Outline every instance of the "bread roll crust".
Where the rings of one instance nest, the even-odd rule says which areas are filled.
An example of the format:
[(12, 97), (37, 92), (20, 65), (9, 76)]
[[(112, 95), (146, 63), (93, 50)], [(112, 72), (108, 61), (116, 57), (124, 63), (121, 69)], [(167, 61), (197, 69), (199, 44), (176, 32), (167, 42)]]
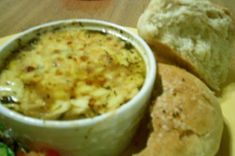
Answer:
[(227, 78), (230, 60), (233, 51), (233, 47), (235, 30), (233, 17), (226, 8), (214, 4), (207, 0), (152, 0), (147, 8), (140, 18), (137, 25), (138, 32), (155, 50), (157, 54), (169, 58), (178, 65), (188, 70), (197, 76), (209, 85), (214, 90), (219, 91), (222, 85)]
[(157, 81), (161, 81), (161, 85), (156, 86), (157, 91), (161, 94), (154, 100), (151, 112), (152, 123), (153, 130), (147, 143), (147, 147), (136, 156), (213, 156), (217, 153), (220, 144), (223, 128), (223, 119), (220, 106), (217, 99), (207, 86), (196, 77), (184, 70), (174, 66), (159, 63), (159, 69), (160, 79)]

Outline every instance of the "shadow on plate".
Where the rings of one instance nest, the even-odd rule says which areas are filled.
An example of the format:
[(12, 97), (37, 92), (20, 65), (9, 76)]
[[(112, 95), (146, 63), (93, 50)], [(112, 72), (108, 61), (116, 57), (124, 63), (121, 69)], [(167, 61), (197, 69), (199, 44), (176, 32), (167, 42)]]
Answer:
[(133, 154), (138, 153), (143, 149), (146, 147), (147, 140), (149, 136), (151, 130), (150, 125), (150, 118), (149, 114), (150, 114), (148, 111), (142, 120), (137, 131), (132, 140), (132, 142), (128, 148), (127, 146), (127, 148), (121, 156), (132, 156)]
[(223, 133), (222, 138), (222, 140), (220, 146), (220, 148), (216, 156), (232, 156), (231, 149), (231, 133), (227, 124), (225, 120)]

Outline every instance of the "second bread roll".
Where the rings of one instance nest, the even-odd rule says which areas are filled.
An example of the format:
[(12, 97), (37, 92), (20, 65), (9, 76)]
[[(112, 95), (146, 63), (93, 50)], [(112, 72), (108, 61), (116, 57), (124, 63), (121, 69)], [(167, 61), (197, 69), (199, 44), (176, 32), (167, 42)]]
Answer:
[(147, 8), (140, 18), (137, 26), (139, 34), (153, 47), (155, 48), (158, 55), (163, 55), (190, 71), (207, 83), (212, 89), (219, 91), (221, 86), (226, 79), (228, 72), (230, 59), (233, 51), (232, 47), (234, 40), (234, 34), (235, 30), (234, 26), (234, 22), (231, 15), (227, 9), (214, 4), (207, 0), (152, 0)]
[(214, 94), (209, 90), (207, 86), (196, 77), (184, 70), (171, 65), (159, 64), (159, 71), (160, 79), (158, 79), (159, 84), (157, 85), (155, 90), (158, 92), (158, 96), (153, 103), (153, 106), (151, 110), (151, 117), (152, 119), (151, 124), (153, 129), (147, 143), (147, 147), (136, 156), (214, 156), (218, 151), (221, 139), (223, 127), (223, 119), (220, 106)]

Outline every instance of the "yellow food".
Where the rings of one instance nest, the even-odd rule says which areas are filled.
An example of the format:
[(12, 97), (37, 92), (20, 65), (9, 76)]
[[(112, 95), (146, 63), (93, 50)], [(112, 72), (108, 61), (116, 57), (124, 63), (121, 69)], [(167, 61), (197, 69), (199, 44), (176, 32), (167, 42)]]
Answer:
[(58, 119), (63, 120), (93, 117), (116, 109), (136, 95), (142, 86), (145, 78), (145, 64), (137, 49), (128, 42), (113, 35), (97, 31), (69, 29), (61, 29), (53, 32), (47, 32), (39, 36), (36, 41), (27, 46), (23, 46), (14, 56), (10, 58), (4, 69), (2, 71), (0, 77), (0, 102), (9, 108), (26, 115), (38, 118), (47, 119)]

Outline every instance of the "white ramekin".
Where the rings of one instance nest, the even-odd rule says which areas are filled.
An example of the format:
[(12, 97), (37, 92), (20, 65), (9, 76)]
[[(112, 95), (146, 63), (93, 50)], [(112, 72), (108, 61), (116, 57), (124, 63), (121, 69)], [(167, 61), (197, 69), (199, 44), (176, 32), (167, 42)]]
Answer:
[(61, 27), (74, 27), (82, 29), (106, 31), (105, 32), (114, 34), (129, 41), (138, 49), (146, 64), (146, 76), (145, 81), (141, 89), (136, 96), (116, 110), (93, 118), (81, 119), (69, 121), (56, 121), (42, 120), (22, 115), (7, 108), (0, 104), (0, 122), (4, 123), (7, 127), (12, 128), (16, 135), (23, 140), (27, 140), (34, 144), (34, 146), (45, 146), (59, 150), (63, 156), (115, 156), (120, 154), (127, 146), (130, 142), (143, 115), (154, 84), (156, 73), (156, 62), (150, 48), (141, 38), (124, 27), (111, 23), (103, 21), (87, 19), (71, 19), (69, 20), (65, 20), (48, 23), (34, 27), (23, 32), (14, 37), (0, 48), (0, 66), (3, 66), (6, 57), (13, 55), (17, 48), (21, 45), (32, 41), (36, 36), (42, 32), (55, 30)]

